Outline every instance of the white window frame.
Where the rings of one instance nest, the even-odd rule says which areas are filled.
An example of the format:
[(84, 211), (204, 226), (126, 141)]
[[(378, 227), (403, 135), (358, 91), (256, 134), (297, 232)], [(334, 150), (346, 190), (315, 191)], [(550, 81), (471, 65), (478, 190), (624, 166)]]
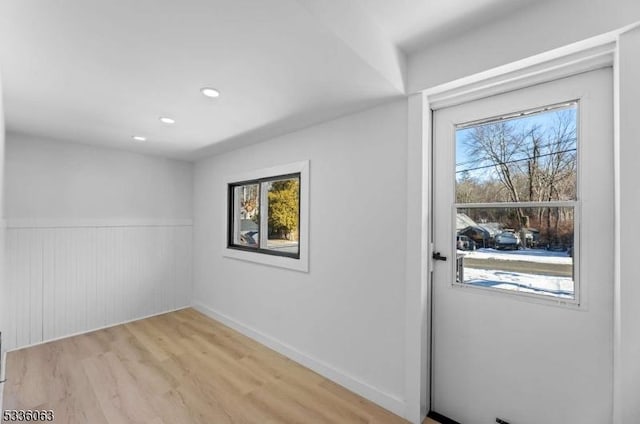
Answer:
[[(539, 294), (499, 288), (477, 286), (454, 279), (452, 283), (452, 287), (482, 291), (501, 296), (520, 298), (542, 304), (547, 304), (564, 307), (577, 308), (581, 307), (581, 282), (580, 275), (581, 241), (580, 237), (581, 231), (581, 224), (580, 220), (582, 209), (581, 177), (583, 165), (580, 159), (582, 147), (580, 141), (581, 127), (582, 129), (580, 99), (568, 99), (546, 105), (540, 109), (555, 108), (560, 105), (576, 102), (576, 179), (575, 184), (576, 198), (572, 200), (502, 202), (472, 203), (459, 203), (455, 202), (452, 206), (451, 220), (453, 229), (455, 228), (458, 209), (509, 208), (569, 208), (574, 210), (573, 225), (574, 233), (572, 246), (573, 252), (572, 258), (573, 262), (572, 266), (573, 298), (564, 298), (556, 296)], [(535, 113), (535, 109), (527, 109), (523, 110), (515, 110), (501, 115), (489, 117), (482, 119), (482, 123), (497, 122), (510, 115), (519, 115), (523, 113)], [(473, 122), (456, 124), (456, 129), (477, 124)], [(453, 275), (456, 276), (457, 259), (452, 261)], [(455, 236), (451, 257), (456, 258)], [(454, 148), (454, 170), (457, 145), (453, 139)], [(455, 197), (456, 184), (454, 181), (453, 188)]]
[[(229, 222), (229, 209), (228, 200), (222, 202), (225, 208), (224, 219), (224, 238), (223, 257), (235, 259), (302, 272), (309, 272), (309, 160), (297, 162), (230, 175), (225, 178), (225, 194), (228, 193), (228, 186), (238, 182), (255, 180), (300, 173), (299, 223), (299, 258), (271, 255), (256, 251), (239, 250), (228, 246)], [(268, 202), (260, 201), (261, 214), (264, 214)], [(260, 240), (264, 237), (267, 228), (261, 228)], [(262, 192), (260, 199), (264, 199)]]

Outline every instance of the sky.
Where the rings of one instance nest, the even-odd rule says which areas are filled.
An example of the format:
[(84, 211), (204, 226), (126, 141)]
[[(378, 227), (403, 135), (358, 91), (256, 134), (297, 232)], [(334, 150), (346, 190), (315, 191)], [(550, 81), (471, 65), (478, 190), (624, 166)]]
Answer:
[[(474, 170), (472, 169), (485, 165), (476, 160), (469, 154), (470, 148), (467, 141), (473, 129), (483, 125), (489, 125), (491, 122), (469, 127), (464, 127), (456, 130), (456, 178), (461, 178), (463, 170), (469, 170), (469, 175), (480, 180), (485, 180), (495, 175), (492, 167)], [(572, 105), (547, 111), (540, 112), (525, 116), (513, 118), (509, 120), (512, 124), (529, 128), (535, 125), (539, 126), (542, 131), (547, 130), (553, 126), (553, 119), (556, 114), (560, 112), (569, 111), (572, 115), (574, 122), (577, 118), (578, 105), (574, 103)], [(524, 156), (518, 156), (519, 159)]]

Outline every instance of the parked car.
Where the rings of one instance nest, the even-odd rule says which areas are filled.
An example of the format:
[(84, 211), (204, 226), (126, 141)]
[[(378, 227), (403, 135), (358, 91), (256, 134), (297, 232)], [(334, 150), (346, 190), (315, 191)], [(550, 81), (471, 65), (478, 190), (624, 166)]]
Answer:
[(246, 231), (248, 232), (241, 233), (240, 236), (240, 240), (241, 244), (252, 247), (255, 247), (259, 244), (257, 243), (258, 237), (258, 231)]
[(513, 231), (506, 230), (498, 234), (495, 238), (495, 248), (499, 250), (505, 250), (507, 249), (516, 250), (522, 247), (521, 241), (517, 234)]

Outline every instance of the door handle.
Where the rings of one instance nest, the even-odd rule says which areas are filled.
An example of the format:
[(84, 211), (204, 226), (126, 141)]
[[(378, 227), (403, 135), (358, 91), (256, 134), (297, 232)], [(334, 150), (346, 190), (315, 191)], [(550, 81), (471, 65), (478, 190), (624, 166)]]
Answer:
[(440, 252), (435, 252), (432, 254), (432, 258), (435, 260), (447, 261), (447, 257), (441, 255)]

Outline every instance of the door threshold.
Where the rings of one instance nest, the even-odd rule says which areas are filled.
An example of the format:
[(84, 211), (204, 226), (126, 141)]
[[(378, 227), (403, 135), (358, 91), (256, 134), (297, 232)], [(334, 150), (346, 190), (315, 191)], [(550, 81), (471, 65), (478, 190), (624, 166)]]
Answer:
[(432, 410), (427, 414), (427, 417), (432, 419), (442, 424), (462, 424), (460, 423), (447, 417)]

